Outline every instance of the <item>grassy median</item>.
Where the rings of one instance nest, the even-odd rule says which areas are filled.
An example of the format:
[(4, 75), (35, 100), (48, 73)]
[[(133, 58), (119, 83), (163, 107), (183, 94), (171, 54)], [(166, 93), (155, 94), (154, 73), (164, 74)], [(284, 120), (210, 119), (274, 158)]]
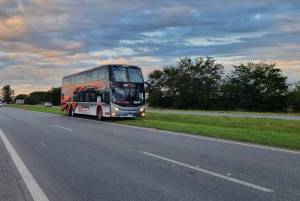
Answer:
[[(148, 112), (147, 117), (143, 119), (125, 120), (115, 120), (116, 123), (125, 124), (143, 127), (154, 128), (165, 130), (187, 133), (197, 135), (207, 136), (234, 140), (254, 143), (300, 150), (300, 121), (278, 120), (272, 119), (250, 118), (243, 118), (221, 117), (175, 114), (165, 114)], [(12, 107), (41, 112), (45, 112), (57, 114), (63, 114), (58, 107), (47, 108), (43, 106), (29, 106), (9, 105)]]
[(40, 112), (42, 112), (56, 114), (62, 115), (64, 114), (61, 110), (59, 106), (47, 107), (46, 107), (43, 105), (23, 105), (13, 104), (9, 104), (11, 105), (7, 105), (7, 107), (11, 107), (21, 109), (33, 111)]
[(294, 149), (300, 149), (300, 121), (278, 120), (271, 119), (245, 118), (219, 117), (205, 116), (174, 114), (151, 113), (150, 111), (145, 119), (137, 120), (131, 120), (117, 121), (118, 123), (144, 127), (154, 128), (166, 130), (186, 133), (205, 136), (228, 139), (247, 142)]

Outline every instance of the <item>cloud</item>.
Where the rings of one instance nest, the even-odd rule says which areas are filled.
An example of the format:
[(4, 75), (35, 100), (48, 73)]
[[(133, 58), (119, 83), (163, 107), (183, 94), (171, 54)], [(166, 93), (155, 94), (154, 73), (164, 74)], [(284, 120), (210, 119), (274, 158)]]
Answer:
[(0, 20), (0, 39), (7, 39), (9, 40), (14, 39), (24, 34), (26, 30), (24, 18), (21, 16), (13, 16)]
[(58, 0), (30, 0), (16, 1), (0, 0), (0, 86), (9, 83), (22, 90), (31, 85), (30, 90), (43, 89), (47, 86), (58, 86), (62, 76), (102, 64), (111, 63), (128, 63), (142, 66), (144, 73), (148, 74), (151, 70), (175, 63), (177, 57), (184, 56), (215, 56), (230, 69), (230, 65), (250, 61), (277, 61), (278, 65), (288, 76), (291, 82), (300, 79), (299, 71), (300, 45), (300, 2), (296, 0), (279, 1), (260, 0), (248, 1), (230, 0), (225, 3), (220, 0), (216, 0), (211, 2), (202, 0), (163, 0), (159, 1), (137, 0), (92, 0), (88, 1)]
[(238, 43), (242, 42), (240, 38), (241, 37), (222, 37), (224, 38), (216, 37), (196, 37), (194, 38), (190, 38), (186, 39), (186, 41), (189, 45), (196, 46), (209, 46), (222, 45)]

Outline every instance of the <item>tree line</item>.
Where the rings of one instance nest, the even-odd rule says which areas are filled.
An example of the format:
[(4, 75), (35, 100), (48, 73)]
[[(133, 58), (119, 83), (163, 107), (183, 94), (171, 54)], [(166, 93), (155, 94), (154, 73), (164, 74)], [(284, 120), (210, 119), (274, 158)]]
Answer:
[[(263, 62), (234, 65), (230, 73), (224, 73), (224, 66), (216, 62), (215, 58), (207, 57), (199, 57), (194, 60), (188, 57), (183, 57), (178, 60), (176, 65), (166, 67), (161, 70), (156, 70), (150, 73), (147, 80), (148, 104), (151, 106), (167, 108), (192, 109), (213, 110), (234, 110), (257, 111), (291, 111), (300, 112), (300, 82), (294, 85), (287, 84), (287, 77), (283, 75), (281, 69), (277, 68), (275, 63), (271, 63)], [(24, 100), (25, 104), (38, 104), (50, 101), (54, 105), (60, 105), (60, 100), (61, 88), (53, 88), (48, 91), (41, 91), (33, 92), (29, 94), (21, 94), (14, 97), (14, 92), (8, 84), (2, 88), (2, 97), (4, 102), (11, 103), (18, 99)]]
[(294, 86), (287, 84), (287, 77), (283, 75), (281, 69), (277, 68), (275, 63), (270, 63), (264, 62), (235, 65), (229, 74), (224, 72), (224, 66), (216, 62), (215, 58), (207, 57), (208, 58), (199, 57), (194, 60), (188, 57), (184, 57), (179, 59), (176, 65), (166, 67), (161, 70), (155, 70), (149, 74), (148, 85), (148, 94), (149, 92), (148, 102), (150, 106), (186, 109), (221, 110), (235, 110), (258, 111), (288, 111), (286, 110), (300, 111), (300, 82)]
[(28, 104), (32, 105), (41, 104), (46, 102), (50, 102), (54, 105), (60, 105), (61, 88), (59, 87), (54, 87), (50, 90), (46, 91), (39, 91), (33, 92), (28, 95), (29, 94), (20, 94), (16, 96), (14, 96), (14, 90), (11, 89), (10, 85), (7, 85), (2, 88), (2, 95), (3, 101), (7, 103), (12, 103), (17, 101), (15, 100), (24, 100), (24, 104)]

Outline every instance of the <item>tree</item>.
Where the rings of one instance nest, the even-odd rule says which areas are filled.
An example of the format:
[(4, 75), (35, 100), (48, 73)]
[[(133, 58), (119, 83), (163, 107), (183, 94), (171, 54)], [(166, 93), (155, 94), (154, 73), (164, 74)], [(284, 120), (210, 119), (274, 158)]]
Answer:
[(14, 101), (19, 100), (24, 100), (24, 103), (27, 104), (28, 104), (28, 100), (29, 96), (26, 94), (20, 94), (16, 96), (15, 95)]
[(286, 82), (287, 78), (283, 76), (281, 71), (279, 68), (275, 68), (276, 65), (263, 62), (259, 63), (254, 63), (242, 64), (234, 67), (232, 74), (228, 77), (224, 85), (222, 86), (223, 98), (224, 103), (230, 103), (232, 107), (240, 109), (252, 110), (265, 111), (280, 111), (285, 110), (286, 106), (287, 96), (287, 92), (288, 86)]
[(51, 93), (48, 91), (38, 91), (30, 93), (28, 100), (27, 98), (27, 103), (30, 104), (34, 105), (36, 104), (40, 104), (51, 100)]
[(60, 105), (61, 95), (61, 87), (56, 88), (54, 87), (49, 91), (50, 93), (50, 100), (52, 104), (57, 106)]
[(289, 95), (289, 99), (288, 101), (289, 105), (291, 108), (292, 109), (296, 112), (300, 112), (300, 80), (299, 82), (295, 84), (295, 88), (291, 91)]
[(220, 86), (222, 73), (224, 68), (221, 64), (217, 64), (213, 58), (204, 58), (200, 57), (195, 59), (194, 61), (188, 57), (183, 57), (178, 60), (177, 65), (164, 68), (163, 70), (157, 70), (149, 74), (149, 78), (148, 82), (150, 85), (149, 98), (148, 100), (150, 105), (154, 106), (186, 108), (190, 108), (209, 109), (214, 107)]
[(160, 70), (155, 70), (148, 75), (149, 79), (148, 80), (147, 90), (149, 94), (148, 101), (150, 105), (155, 106), (164, 106), (162, 107), (169, 105), (165, 102), (167, 102), (167, 98), (166, 96), (168, 92), (165, 91), (167, 90), (162, 88), (166, 85), (164, 84), (166, 77), (165, 72)]
[(12, 102), (14, 93), (14, 90), (11, 89), (10, 85), (7, 85), (3, 87), (2, 90), (2, 97), (4, 101), (4, 102), (8, 103), (8, 104)]

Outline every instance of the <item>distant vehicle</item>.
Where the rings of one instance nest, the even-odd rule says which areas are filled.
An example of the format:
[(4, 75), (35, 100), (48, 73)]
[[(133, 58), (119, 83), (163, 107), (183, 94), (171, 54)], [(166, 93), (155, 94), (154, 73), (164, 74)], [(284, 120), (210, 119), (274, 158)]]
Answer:
[(51, 102), (45, 102), (44, 106), (47, 107), (52, 107), (53, 106)]
[(77, 114), (81, 114), (97, 116), (100, 121), (105, 117), (145, 117), (145, 92), (143, 75), (140, 67), (125, 65), (105, 65), (85, 71), (67, 76), (63, 78), (62, 84), (61, 105), (62, 111), (66, 111), (69, 116), (74, 116)]
[(21, 104), (22, 105), (26, 102), (22, 99), (17, 99), (16, 102), (16, 104)]

